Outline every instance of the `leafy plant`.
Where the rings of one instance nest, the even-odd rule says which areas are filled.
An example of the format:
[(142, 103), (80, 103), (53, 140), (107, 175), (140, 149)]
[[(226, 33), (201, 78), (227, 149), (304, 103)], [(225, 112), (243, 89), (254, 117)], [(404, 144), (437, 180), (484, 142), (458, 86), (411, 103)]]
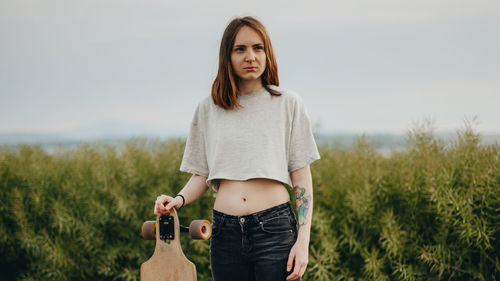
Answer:
[[(471, 123), (466, 123), (454, 141), (445, 142), (435, 138), (431, 124), (416, 125), (408, 134), (406, 148), (402, 151), (393, 151), (389, 157), (377, 153), (376, 146), (361, 135), (349, 150), (325, 143), (320, 149), (322, 159), (312, 164), (314, 203), (309, 265), (303, 280), (500, 280), (499, 242), (500, 232), (500, 149), (498, 145), (483, 146)], [(185, 144), (181, 139), (165, 141), (138, 138), (127, 141), (123, 148), (102, 143), (86, 143), (72, 149), (62, 148), (50, 154), (38, 146), (20, 145), (0, 148), (0, 280), (138, 280), (140, 264), (149, 258), (153, 252), (154, 242), (141, 240), (140, 229), (143, 221), (154, 219), (153, 202), (158, 194), (176, 194), (191, 176), (178, 170)], [(197, 265), (199, 280), (211, 280), (208, 242), (182, 239), (185, 255)], [(185, 207), (178, 213), (182, 222), (210, 217), (215, 194), (211, 190), (196, 202)]]

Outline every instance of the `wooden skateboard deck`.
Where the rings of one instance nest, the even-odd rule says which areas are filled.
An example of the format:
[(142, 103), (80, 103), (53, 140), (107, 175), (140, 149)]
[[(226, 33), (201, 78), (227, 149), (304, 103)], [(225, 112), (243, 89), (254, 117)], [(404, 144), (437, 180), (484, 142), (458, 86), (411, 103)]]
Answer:
[[(180, 229), (179, 222), (176, 210), (172, 209), (169, 214), (173, 217), (174, 227), (174, 239), (170, 240), (164, 240), (160, 239), (160, 233), (159, 229), (160, 217), (157, 216), (155, 224), (150, 223), (151, 226), (156, 227), (155, 233), (150, 235), (156, 235), (156, 244), (154, 252), (150, 259), (145, 262), (141, 265), (140, 276), (141, 281), (197, 281), (196, 266), (186, 258), (182, 250), (180, 242)], [(209, 232), (208, 237), (211, 235), (211, 227), (207, 220)], [(143, 237), (145, 237), (145, 231), (143, 225)], [(202, 229), (206, 231), (206, 227)], [(205, 237), (201, 239), (209, 239)], [(147, 221), (144, 225), (148, 223)]]

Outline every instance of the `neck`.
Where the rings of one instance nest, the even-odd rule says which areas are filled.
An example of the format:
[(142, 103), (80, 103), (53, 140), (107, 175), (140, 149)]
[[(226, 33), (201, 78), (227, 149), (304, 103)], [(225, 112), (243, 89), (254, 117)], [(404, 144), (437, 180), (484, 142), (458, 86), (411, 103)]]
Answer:
[(249, 81), (239, 81), (238, 85), (240, 93), (240, 95), (243, 95), (251, 93), (263, 88), (263, 85), (261, 80), (260, 78), (255, 80)]

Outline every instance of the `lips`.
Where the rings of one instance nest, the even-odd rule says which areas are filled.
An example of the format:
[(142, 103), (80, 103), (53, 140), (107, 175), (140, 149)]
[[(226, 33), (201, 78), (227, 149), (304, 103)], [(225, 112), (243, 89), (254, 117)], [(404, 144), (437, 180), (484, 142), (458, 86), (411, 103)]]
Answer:
[(257, 68), (255, 67), (246, 67), (243, 69), (248, 70), (254, 70)]

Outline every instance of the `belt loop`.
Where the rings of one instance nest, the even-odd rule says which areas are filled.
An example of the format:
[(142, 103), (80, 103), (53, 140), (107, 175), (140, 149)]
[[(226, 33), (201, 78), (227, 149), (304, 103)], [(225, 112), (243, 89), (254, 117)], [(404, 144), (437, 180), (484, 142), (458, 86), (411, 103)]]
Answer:
[(253, 214), (254, 220), (258, 222), (260, 222), (260, 218), (259, 218), (258, 214)]

